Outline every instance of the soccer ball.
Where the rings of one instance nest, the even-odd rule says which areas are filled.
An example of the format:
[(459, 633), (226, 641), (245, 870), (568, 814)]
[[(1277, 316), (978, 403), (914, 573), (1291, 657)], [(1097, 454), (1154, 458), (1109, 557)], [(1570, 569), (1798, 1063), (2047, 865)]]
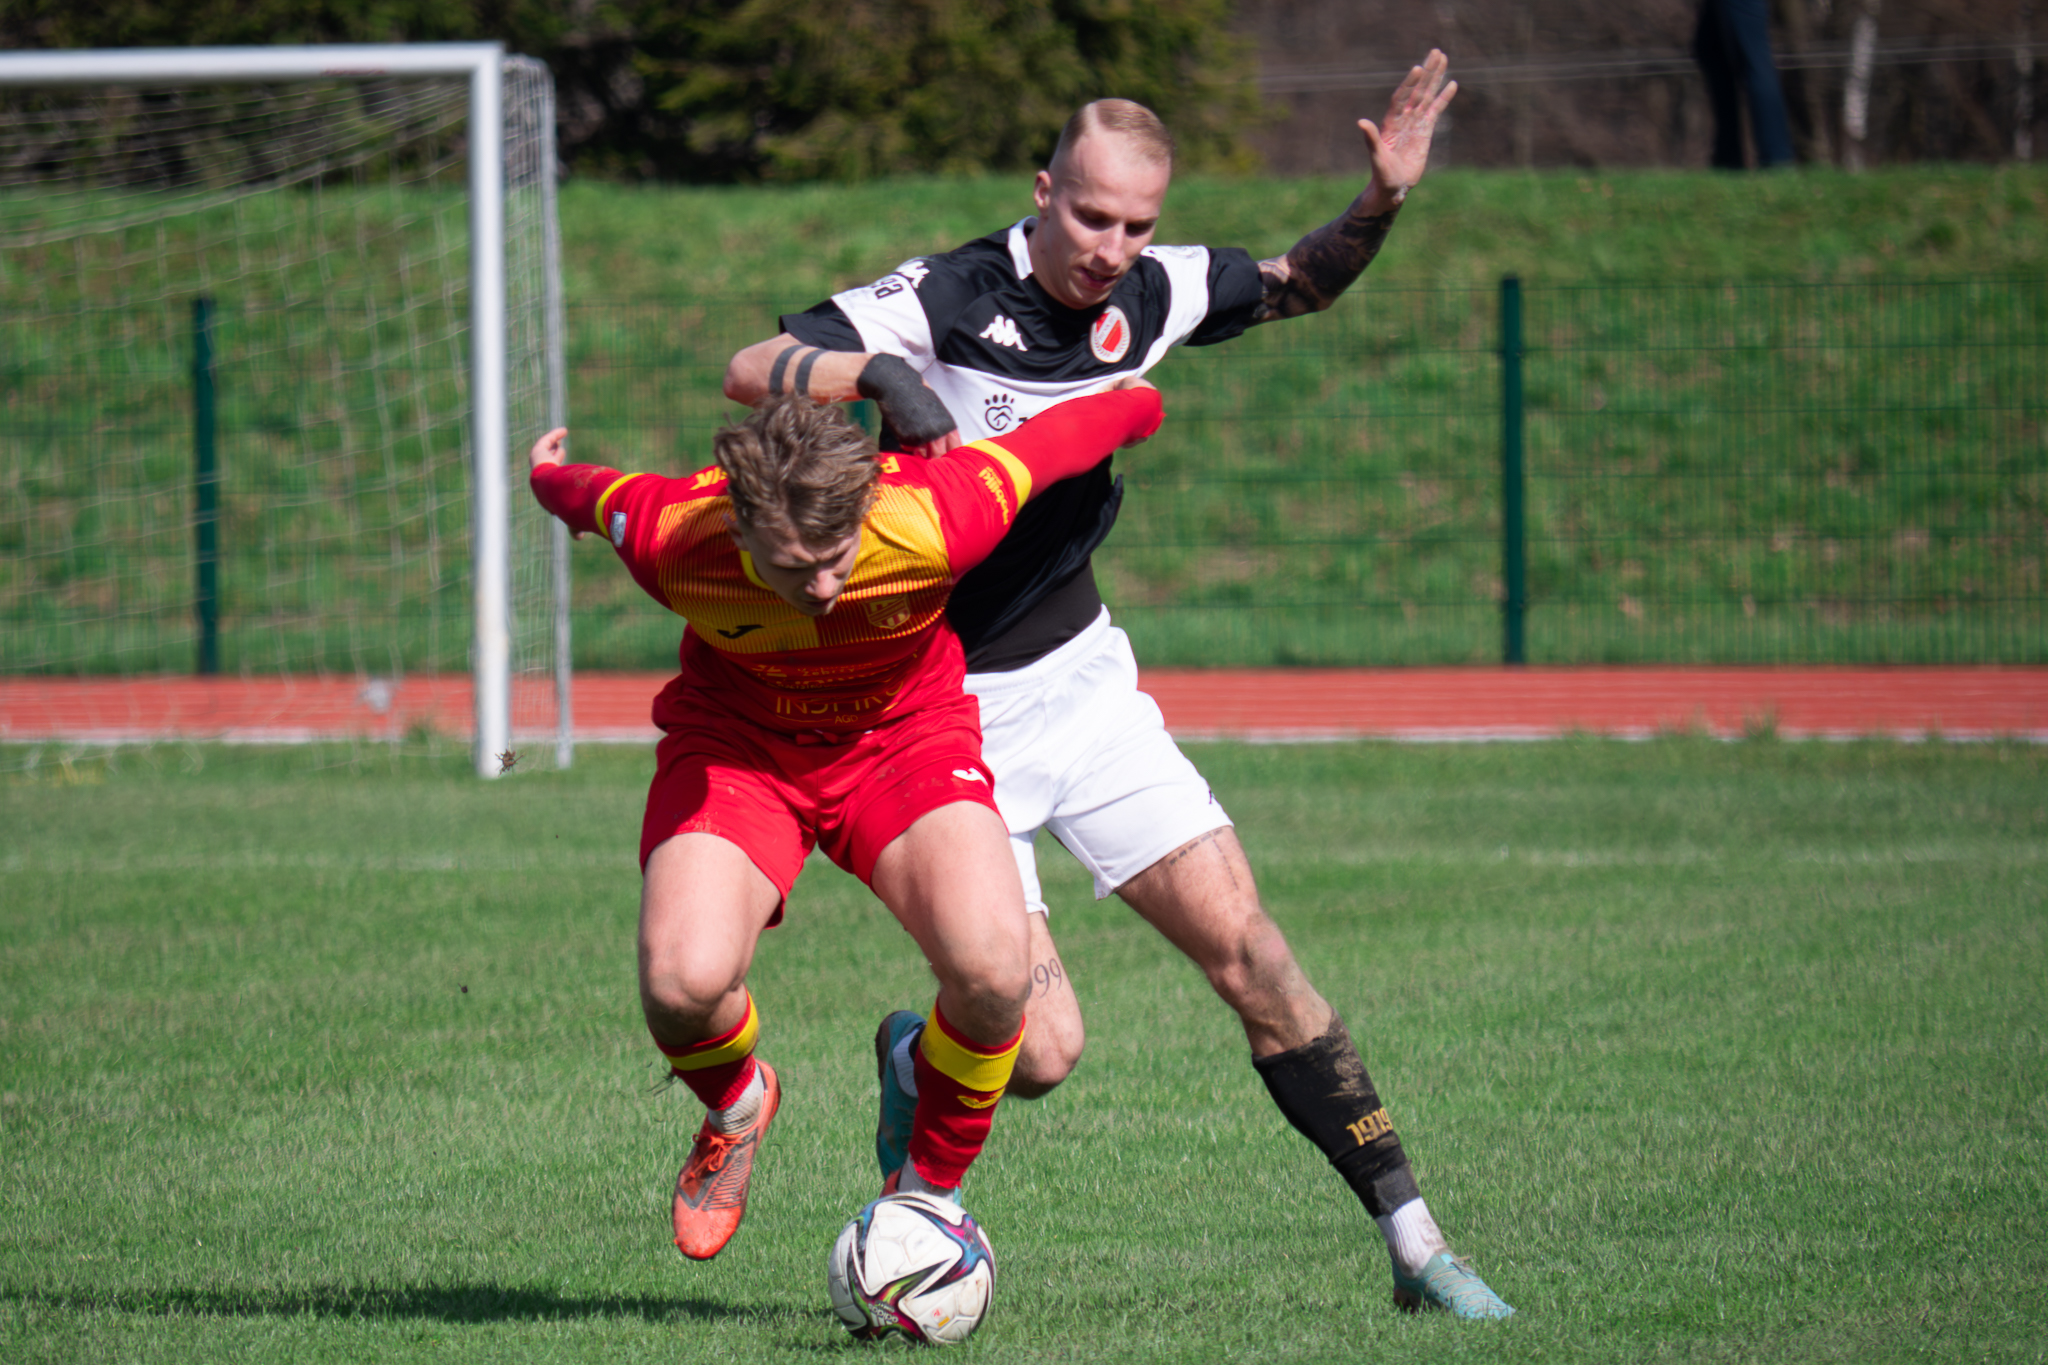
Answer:
[(872, 1340), (897, 1336), (919, 1343), (954, 1344), (965, 1341), (988, 1315), (995, 1282), (995, 1266), (989, 1244), (975, 1221), (954, 1203), (925, 1194), (899, 1193), (869, 1203), (844, 1227), (834, 1246), (828, 1268), (828, 1289), (835, 1314), (857, 1339)]

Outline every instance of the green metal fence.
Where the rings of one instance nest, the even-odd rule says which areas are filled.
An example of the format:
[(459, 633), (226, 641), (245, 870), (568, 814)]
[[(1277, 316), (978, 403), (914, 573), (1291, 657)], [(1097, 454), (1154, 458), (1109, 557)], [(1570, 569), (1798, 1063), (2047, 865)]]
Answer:
[[(2043, 576), (2048, 533), (2048, 280), (1357, 290), (1326, 315), (1257, 328), (1228, 345), (1179, 351), (1154, 373), (1169, 403), (1163, 434), (1118, 460), (1129, 485), (1123, 517), (1097, 562), (1105, 594), (1145, 663), (1191, 665), (1629, 662), (2048, 662)], [(466, 654), (466, 581), (456, 436), (398, 430), (353, 495), (326, 462), (286, 469), (353, 389), (380, 384), (373, 365), (335, 374), (275, 372), (262, 338), (278, 327), (320, 326), (321, 310), (257, 315), (221, 297), (214, 344), (220, 456), (214, 615), (199, 613), (190, 305), (124, 321), (112, 308), (73, 325), (148, 344), (60, 346), (21, 318), (0, 318), (12, 350), (1, 373), (0, 672), (190, 668), (211, 618), (223, 668), (261, 671), (318, 655), (317, 667), (461, 668)], [(568, 307), (574, 455), (627, 467), (679, 472), (705, 463), (712, 431), (734, 411), (718, 392), (725, 359), (805, 300), (580, 301)], [(679, 624), (638, 591), (594, 537), (575, 549), (576, 663), (584, 668), (669, 666)], [(354, 596), (339, 643), (310, 653), (269, 647), (299, 601), (265, 601), (265, 581)], [(304, 529), (252, 551), (248, 527), (277, 518), (327, 518), (346, 533), (321, 538), (318, 566), (267, 562), (310, 541)], [(116, 625), (149, 634), (149, 649), (82, 647)], [(120, 403), (110, 409), (85, 396), (112, 371)]]
[(1842, 662), (2039, 662), (2047, 655), (2042, 572), (2048, 541), (2048, 281), (1853, 284), (1528, 290), (1529, 637), (1531, 661)]
[[(1153, 374), (1168, 396), (1169, 426), (1151, 443), (1119, 458), (1130, 488), (1118, 527), (1096, 563), (1106, 596), (1146, 663), (1384, 665), (1498, 662), (1518, 654), (1529, 663), (1676, 662), (1707, 663), (2041, 662), (2048, 657), (2042, 574), (2048, 536), (2048, 279), (1933, 283), (1676, 285), (1359, 291), (1326, 315), (1258, 328), (1229, 345), (1178, 351)], [(776, 308), (760, 300), (684, 306), (623, 302), (574, 306), (573, 417), (585, 457), (674, 469), (700, 463), (725, 406), (716, 392), (725, 357), (771, 330)], [(580, 662), (666, 659), (676, 628), (586, 550), (578, 568)], [(1504, 461), (1519, 443), (1521, 498)], [(1519, 299), (1520, 345), (1505, 332)], [(1515, 568), (1526, 573), (1514, 612)]]

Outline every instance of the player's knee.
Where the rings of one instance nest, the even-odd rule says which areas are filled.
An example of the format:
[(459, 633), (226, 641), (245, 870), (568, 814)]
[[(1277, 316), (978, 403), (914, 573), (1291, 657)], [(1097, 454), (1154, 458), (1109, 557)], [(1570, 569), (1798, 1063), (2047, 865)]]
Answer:
[(1082, 1055), (1085, 1039), (1077, 1019), (1072, 1028), (1041, 1028), (1035, 1015), (1027, 1018), (1025, 1036), (1007, 1094), (1022, 1099), (1035, 1099), (1048, 1094), (1072, 1074)]
[(1021, 962), (1013, 965), (1006, 962), (983, 960), (934, 966), (944, 984), (949, 987), (966, 1018), (956, 1021), (980, 1036), (1013, 1031), (1022, 1020), (1031, 985), (1029, 974)]
[(743, 977), (734, 971), (699, 962), (675, 960), (648, 964), (642, 969), (641, 992), (643, 1007), (651, 1023), (660, 1020), (672, 1026), (707, 1026), (715, 1012), (743, 983)]

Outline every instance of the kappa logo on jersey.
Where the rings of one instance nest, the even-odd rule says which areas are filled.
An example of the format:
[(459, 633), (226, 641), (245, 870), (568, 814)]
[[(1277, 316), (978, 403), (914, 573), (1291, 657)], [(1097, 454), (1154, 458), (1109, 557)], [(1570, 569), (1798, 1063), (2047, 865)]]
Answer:
[(609, 519), (608, 535), (615, 548), (622, 548), (626, 537), (627, 519), (625, 511), (613, 511)]
[(866, 605), (865, 613), (871, 625), (878, 630), (892, 630), (902, 626), (911, 620), (913, 614), (907, 597), (899, 595), (879, 599)]
[(1016, 323), (1002, 314), (997, 314), (988, 326), (979, 334), (981, 339), (988, 340), (997, 345), (1013, 348), (1021, 352), (1029, 350)]
[(930, 272), (929, 268), (922, 259), (913, 259), (900, 266), (895, 274), (904, 278), (915, 289), (919, 288)]
[(1015, 399), (1010, 394), (998, 392), (985, 401), (984, 421), (988, 430), (994, 433), (1004, 432), (1016, 423)]
[(1132, 332), (1128, 319), (1119, 306), (1112, 305), (1103, 312), (1091, 326), (1089, 336), (1091, 351), (1098, 361), (1114, 364), (1124, 358), (1131, 346)]
[(983, 774), (976, 770), (959, 769), (953, 770), (952, 775), (963, 781), (982, 783), (987, 782)]

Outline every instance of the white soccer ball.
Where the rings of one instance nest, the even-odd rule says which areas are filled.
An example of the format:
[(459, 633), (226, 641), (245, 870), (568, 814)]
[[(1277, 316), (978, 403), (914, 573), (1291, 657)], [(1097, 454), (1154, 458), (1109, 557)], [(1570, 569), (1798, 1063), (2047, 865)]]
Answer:
[(922, 1343), (953, 1344), (965, 1341), (988, 1315), (995, 1282), (995, 1265), (988, 1242), (975, 1221), (956, 1204), (926, 1194), (902, 1193), (883, 1197), (867, 1205), (844, 1227), (834, 1246), (828, 1268), (828, 1287), (835, 1314), (856, 1338), (868, 1340), (898, 1336)]

